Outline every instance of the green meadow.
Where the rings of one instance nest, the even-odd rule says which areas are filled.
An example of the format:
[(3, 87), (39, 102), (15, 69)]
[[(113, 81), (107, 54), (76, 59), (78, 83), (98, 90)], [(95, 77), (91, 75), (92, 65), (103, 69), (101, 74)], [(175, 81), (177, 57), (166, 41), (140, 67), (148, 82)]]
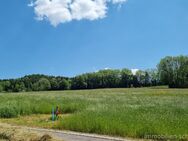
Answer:
[[(22, 93), (4, 93), (0, 94), (0, 112), (1, 122), (15, 121), (23, 117), (36, 115), (32, 122), (36, 124), (36, 116), (44, 115), (48, 115), (47, 119), (50, 119), (51, 109), (57, 105), (61, 108), (63, 116), (56, 123), (51, 123), (50, 128), (55, 128), (55, 129), (76, 131), (81, 132), (102, 134), (114, 136), (137, 138), (146, 138), (162, 140), (188, 140), (188, 89), (170, 89), (157, 87), (155, 88), (141, 88), (119, 89), (107, 89), (87, 90), (65, 91), (32, 92)], [(50, 123), (45, 120), (41, 122), (42, 126)], [(22, 122), (15, 122), (18, 124), (25, 124)], [(37, 124), (40, 128), (40, 122)]]

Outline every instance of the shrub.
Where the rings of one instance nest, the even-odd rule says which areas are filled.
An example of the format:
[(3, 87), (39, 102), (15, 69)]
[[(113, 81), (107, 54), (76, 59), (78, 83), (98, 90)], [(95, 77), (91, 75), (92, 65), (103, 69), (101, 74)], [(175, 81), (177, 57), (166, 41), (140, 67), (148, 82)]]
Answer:
[(18, 114), (16, 109), (14, 107), (10, 106), (2, 106), (4, 107), (0, 107), (0, 117), (3, 118), (8, 118), (17, 117)]

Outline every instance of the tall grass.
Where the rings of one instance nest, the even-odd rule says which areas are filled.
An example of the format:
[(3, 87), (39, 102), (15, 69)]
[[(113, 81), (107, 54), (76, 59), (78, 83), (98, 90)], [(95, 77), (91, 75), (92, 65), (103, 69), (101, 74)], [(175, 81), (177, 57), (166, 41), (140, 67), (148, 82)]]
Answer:
[[(16, 94), (8, 94), (0, 95), (0, 117), (5, 117), (9, 118), (21, 115), (38, 114), (50, 114), (52, 107), (59, 105), (61, 108), (63, 113), (72, 113), (66, 117), (61, 121), (54, 128), (83, 132), (105, 134), (126, 137), (131, 137), (144, 138), (149, 135), (158, 135), (163, 136), (168, 140), (173, 135), (177, 136), (176, 140), (181, 140), (181, 138), (179, 137), (188, 135), (188, 90), (172, 89), (154, 89), (145, 88), (141, 89), (109, 89), (95, 90), (75, 91), (53, 92), (24, 93)], [(188, 138), (183, 138), (184, 140), (188, 140)]]
[(85, 104), (84, 101), (80, 99), (79, 98), (75, 99), (64, 98), (60, 96), (53, 96), (41, 95), (36, 93), (36, 96), (35, 94), (31, 94), (27, 93), (29, 94), (11, 94), (1, 95), (0, 98), (0, 117), (3, 118), (9, 118), (26, 115), (35, 114), (51, 114), (52, 110), (56, 108), (56, 106), (59, 106), (62, 113), (72, 113), (83, 110), (86, 106), (86, 102)]

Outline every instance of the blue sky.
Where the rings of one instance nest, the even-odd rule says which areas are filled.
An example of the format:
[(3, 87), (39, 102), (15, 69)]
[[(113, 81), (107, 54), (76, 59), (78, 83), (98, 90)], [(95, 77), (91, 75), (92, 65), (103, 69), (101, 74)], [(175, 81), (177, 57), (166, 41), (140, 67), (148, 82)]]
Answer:
[(51, 75), (55, 75), (72, 76), (86, 72), (90, 72), (106, 68), (131, 68), (129, 69), (137, 68), (139, 69), (154, 68), (161, 58), (168, 55), (188, 55), (188, 0), (129, 0), (125, 3), (122, 4), (120, 10), (117, 5), (109, 3), (108, 6), (108, 11), (105, 18), (90, 21), (86, 19), (68, 21), (70, 22), (61, 23), (55, 27), (47, 20), (39, 21), (35, 19), (36, 15), (34, 11), (34, 7), (28, 7), (30, 1), (24, 0), (2, 0), (0, 6), (0, 79), (9, 78), (15, 78), (23, 76), (27, 74), (39, 73)]

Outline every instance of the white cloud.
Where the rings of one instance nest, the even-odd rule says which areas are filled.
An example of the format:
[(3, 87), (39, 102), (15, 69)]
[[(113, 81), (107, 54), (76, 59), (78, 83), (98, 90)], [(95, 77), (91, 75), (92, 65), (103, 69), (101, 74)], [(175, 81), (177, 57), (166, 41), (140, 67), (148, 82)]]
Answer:
[(131, 69), (133, 75), (136, 75), (136, 72), (140, 70), (138, 69)]
[(110, 70), (112, 68), (107, 67), (105, 68), (103, 69), (105, 70)]
[(56, 26), (61, 23), (69, 22), (73, 20), (80, 20), (84, 19), (89, 20), (94, 20), (103, 18), (106, 16), (108, 7), (107, 8), (108, 3), (117, 4), (121, 4), (127, 1), (128, 0), (34, 0), (27, 6), (33, 7), (36, 15), (36, 18), (39, 20), (47, 20), (54, 26)]

